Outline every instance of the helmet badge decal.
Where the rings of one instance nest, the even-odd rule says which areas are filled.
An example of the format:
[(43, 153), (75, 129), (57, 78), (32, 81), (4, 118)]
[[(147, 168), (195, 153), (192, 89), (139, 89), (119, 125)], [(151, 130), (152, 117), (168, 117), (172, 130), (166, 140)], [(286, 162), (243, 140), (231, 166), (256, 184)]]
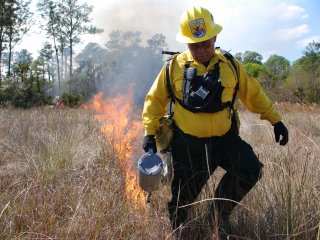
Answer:
[(197, 38), (201, 38), (202, 37), (206, 34), (206, 30), (205, 23), (203, 18), (198, 19), (194, 20), (189, 23), (192, 35)]

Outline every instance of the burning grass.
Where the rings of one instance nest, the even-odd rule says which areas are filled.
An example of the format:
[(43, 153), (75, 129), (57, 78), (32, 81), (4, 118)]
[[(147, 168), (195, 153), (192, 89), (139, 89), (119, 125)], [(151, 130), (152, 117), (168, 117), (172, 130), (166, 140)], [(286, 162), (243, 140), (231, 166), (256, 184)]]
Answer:
[[(170, 198), (168, 186), (164, 186), (153, 194), (150, 206), (144, 207), (144, 197), (135, 186), (129, 185), (128, 180), (134, 183), (136, 162), (143, 152), (140, 148), (142, 133), (140, 122), (140, 110), (130, 111), (135, 108), (127, 103), (123, 105), (119, 99), (100, 103), (98, 110), (42, 108), (27, 110), (0, 109), (0, 239), (163, 239), (172, 239), (166, 209), (166, 203)], [(240, 116), (242, 120), (241, 134), (253, 147), (265, 165), (263, 178), (242, 202), (243, 207), (238, 207), (232, 217), (233, 227), (239, 235), (251, 239), (320, 239), (320, 183), (319, 179), (320, 173), (320, 108), (316, 106), (308, 106), (283, 104), (279, 106), (290, 132), (290, 141), (287, 147), (276, 146), (273, 139), (273, 130), (269, 124), (242, 110)], [(204, 190), (199, 200), (210, 199), (217, 181), (223, 172), (220, 170)], [(203, 214), (207, 201), (195, 204), (194, 213), (196, 217)], [(111, 119), (109, 114), (102, 117), (101, 110), (107, 107), (110, 115), (117, 115), (116, 121)]]

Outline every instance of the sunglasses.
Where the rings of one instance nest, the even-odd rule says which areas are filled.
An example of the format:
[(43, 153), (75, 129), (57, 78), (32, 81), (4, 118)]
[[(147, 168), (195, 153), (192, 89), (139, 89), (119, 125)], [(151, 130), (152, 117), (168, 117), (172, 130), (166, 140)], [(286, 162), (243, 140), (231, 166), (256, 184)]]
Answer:
[(188, 45), (189, 49), (194, 50), (199, 50), (200, 48), (204, 49), (208, 49), (212, 47), (213, 43), (213, 40), (211, 39), (201, 42), (197, 43), (189, 43)]

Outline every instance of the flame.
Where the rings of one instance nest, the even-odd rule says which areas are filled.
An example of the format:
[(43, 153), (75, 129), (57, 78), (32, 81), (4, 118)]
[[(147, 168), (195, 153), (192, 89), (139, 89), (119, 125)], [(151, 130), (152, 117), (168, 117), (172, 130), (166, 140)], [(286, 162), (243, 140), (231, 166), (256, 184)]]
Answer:
[(146, 197), (144, 191), (137, 185), (137, 172), (132, 164), (132, 160), (134, 157), (134, 144), (137, 140), (142, 135), (143, 127), (140, 121), (135, 120), (138, 116), (133, 111), (133, 105), (131, 102), (131, 97), (127, 95), (125, 96), (120, 96), (110, 99), (104, 99), (103, 93), (99, 93), (93, 97), (92, 101), (82, 106), (84, 109), (92, 111), (95, 115), (95, 118), (101, 122), (102, 124), (101, 130), (105, 136), (112, 144), (115, 150), (117, 159), (119, 160), (121, 169), (124, 173), (125, 177), (125, 194), (128, 201), (133, 201), (135, 209), (140, 210), (144, 209)]

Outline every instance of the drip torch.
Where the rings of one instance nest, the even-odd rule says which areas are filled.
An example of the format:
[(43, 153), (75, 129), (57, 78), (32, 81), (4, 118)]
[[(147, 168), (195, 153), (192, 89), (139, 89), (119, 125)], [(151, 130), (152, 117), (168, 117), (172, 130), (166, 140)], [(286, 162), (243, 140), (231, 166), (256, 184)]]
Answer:
[(138, 183), (142, 190), (143, 190), (147, 193), (146, 202), (149, 203), (151, 198), (151, 193), (158, 188), (161, 180), (163, 167), (163, 162), (161, 158), (156, 154), (154, 153), (152, 149), (149, 149), (147, 153), (141, 156), (138, 162), (138, 168), (139, 172), (138, 179)]

